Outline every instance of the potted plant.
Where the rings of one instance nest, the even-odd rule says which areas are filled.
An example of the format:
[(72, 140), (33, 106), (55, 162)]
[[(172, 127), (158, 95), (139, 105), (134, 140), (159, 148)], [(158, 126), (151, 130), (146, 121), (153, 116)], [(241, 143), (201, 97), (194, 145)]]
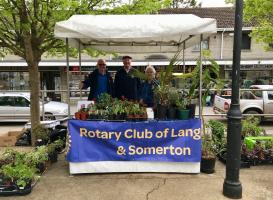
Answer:
[(37, 125), (31, 130), (35, 133), (34, 134), (36, 137), (37, 143), (36, 141), (36, 146), (40, 146), (45, 145), (48, 143), (49, 139), (49, 130), (42, 125), (40, 124), (38, 125)]
[(58, 158), (58, 152), (61, 152), (64, 146), (64, 141), (60, 139), (57, 140), (47, 145), (47, 149), (48, 159), (52, 162), (50, 163), (54, 163), (57, 162)]
[(25, 162), (26, 162), (28, 166), (32, 167), (33, 166), (37, 168), (39, 173), (43, 173), (45, 171), (46, 167), (46, 161), (48, 161), (48, 151), (46, 146), (38, 146), (36, 150), (27, 154), (26, 154), (25, 158)]
[(36, 169), (27, 165), (20, 161), (17, 161), (17, 162), (2, 166), (2, 167), (0, 171), (3, 175), (11, 180), (11, 183), (16, 184), (14, 185), (18, 187), (16, 188), (13, 189), (24, 190), (26, 191), (25, 194), (30, 193), (31, 191), (31, 183), (35, 175)]
[(207, 134), (202, 137), (202, 153), (201, 160), (200, 171), (204, 173), (211, 174), (209, 173), (214, 173), (215, 169), (216, 155), (214, 144), (212, 138), (208, 135)]
[(177, 89), (173, 87), (172, 86), (168, 92), (168, 100), (169, 106), (168, 104), (167, 118), (170, 119), (176, 119), (177, 106), (176, 104), (179, 98), (179, 94)]
[(154, 98), (157, 103), (156, 104), (156, 118), (160, 119), (164, 119), (163, 120), (167, 118), (168, 105), (169, 105), (168, 93), (169, 87), (167, 86), (160, 86), (156, 88), (155, 87), (154, 94)]
[(256, 137), (261, 135), (265, 133), (265, 130), (261, 127), (259, 125), (259, 119), (258, 119), (253, 116), (249, 116), (242, 120), (242, 128), (241, 135), (242, 141), (245, 137), (249, 137), (251, 136)]
[(189, 119), (189, 109), (187, 109), (187, 104), (188, 106), (189, 102), (187, 98), (180, 97), (179, 100), (178, 98), (176, 103), (177, 109), (177, 118), (182, 120), (186, 120)]

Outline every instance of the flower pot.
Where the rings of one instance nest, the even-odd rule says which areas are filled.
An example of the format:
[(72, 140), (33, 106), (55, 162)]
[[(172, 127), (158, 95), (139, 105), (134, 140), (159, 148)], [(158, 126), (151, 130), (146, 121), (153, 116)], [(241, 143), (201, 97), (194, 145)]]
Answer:
[(181, 120), (185, 120), (189, 119), (189, 110), (182, 110), (178, 109), (177, 112), (177, 118)]
[(49, 159), (51, 163), (54, 163), (58, 161), (58, 155), (57, 151), (55, 151), (51, 152), (48, 156), (49, 156)]
[(162, 105), (158, 104), (157, 107), (156, 118), (163, 120), (165, 120), (167, 116), (167, 111), (168, 107), (166, 105)]
[(38, 163), (36, 166), (37, 169), (40, 174), (44, 172), (46, 168), (46, 167), (45, 163)]
[(83, 120), (87, 120), (88, 118), (88, 113), (86, 112), (81, 112), (81, 118), (79, 119)]
[(176, 108), (172, 106), (171, 105), (168, 109), (167, 114), (167, 118), (170, 119), (176, 119)]
[(207, 158), (202, 157), (201, 160), (200, 171), (204, 173), (210, 174), (215, 172), (215, 165), (216, 159), (215, 157)]
[(187, 107), (188, 110), (189, 108), (189, 118), (191, 119), (195, 118), (195, 116), (196, 104), (189, 104)]
[(81, 119), (81, 112), (76, 112), (75, 114), (75, 118), (79, 120)]

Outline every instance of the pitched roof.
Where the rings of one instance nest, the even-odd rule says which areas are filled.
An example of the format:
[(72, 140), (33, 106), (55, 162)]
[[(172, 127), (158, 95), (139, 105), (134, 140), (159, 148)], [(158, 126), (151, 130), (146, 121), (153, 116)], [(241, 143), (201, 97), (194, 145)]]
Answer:
[[(235, 8), (233, 7), (211, 7), (205, 8), (207, 7), (204, 7), (200, 8), (180, 8), (172, 9), (174, 8), (161, 9), (158, 14), (193, 14), (203, 18), (213, 18), (217, 20), (217, 28), (234, 28)], [(254, 22), (250, 22), (252, 23), (243, 23), (243, 27), (251, 27), (255, 26)]]

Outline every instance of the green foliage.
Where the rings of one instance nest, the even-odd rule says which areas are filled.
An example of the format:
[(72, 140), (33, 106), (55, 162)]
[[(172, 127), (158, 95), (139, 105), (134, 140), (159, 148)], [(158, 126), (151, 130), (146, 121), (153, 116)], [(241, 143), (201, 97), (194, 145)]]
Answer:
[(206, 126), (208, 127), (206, 128), (210, 128), (211, 132), (211, 137), (216, 149), (215, 152), (220, 153), (226, 149), (226, 144), (227, 142), (225, 136), (225, 132), (226, 128), (224, 124), (223, 123), (216, 120), (209, 120)]
[(248, 116), (246, 119), (242, 120), (242, 131), (241, 133), (243, 137), (252, 136), (259, 136), (266, 131), (261, 127), (259, 125), (259, 119), (255, 118), (257, 117), (252, 116)]
[(47, 155), (54, 153), (56, 151), (58, 150), (56, 149), (62, 149), (64, 144), (64, 141), (60, 139), (57, 140), (47, 145)]
[[(202, 89), (206, 89), (202, 94), (202, 103), (205, 104), (207, 96), (210, 94), (210, 89), (216, 87), (222, 82), (219, 78), (219, 66), (216, 61), (212, 58), (211, 53), (210, 51), (204, 50), (202, 51), (203, 59), (204, 61), (209, 62), (210, 66), (202, 66)], [(200, 83), (200, 71), (201, 63), (199, 58), (197, 61), (197, 65), (194, 69), (192, 73), (192, 82), (191, 87), (189, 91), (189, 97), (191, 98), (197, 95), (196, 91), (199, 87)]]
[(210, 121), (206, 124), (205, 125), (204, 133), (202, 139), (202, 157), (209, 158), (215, 157), (217, 155), (226, 150), (226, 139), (224, 135), (226, 129), (224, 124), (218, 121), (214, 120), (208, 120)]
[(34, 167), (38, 164), (41, 163), (45, 163), (48, 159), (48, 150), (46, 146), (39, 146), (41, 147), (37, 147), (37, 150), (26, 154), (25, 158), (25, 162), (26, 162), (28, 166), (33, 167)]
[(251, 34), (251, 36), (255, 38), (257, 42), (262, 42), (266, 44), (265, 49), (269, 50), (267, 49), (271, 48), (267, 45), (273, 43), (273, 1), (271, 0), (245, 0), (244, 3), (244, 17), (247, 22), (250, 22), (255, 21), (255, 25), (257, 22), (257, 26), (256, 26)]
[(34, 128), (32, 130), (34, 134), (35, 134), (37, 139), (40, 139), (44, 141), (48, 141), (49, 137), (49, 133), (48, 129), (47, 129), (42, 125), (41, 124), (34, 126)]
[(4, 174), (3, 175), (9, 178), (14, 182), (20, 187), (24, 187), (34, 178), (36, 170), (34, 167), (30, 167), (27, 165), (21, 162), (14, 165), (12, 164), (5, 165), (1, 168), (0, 172)]

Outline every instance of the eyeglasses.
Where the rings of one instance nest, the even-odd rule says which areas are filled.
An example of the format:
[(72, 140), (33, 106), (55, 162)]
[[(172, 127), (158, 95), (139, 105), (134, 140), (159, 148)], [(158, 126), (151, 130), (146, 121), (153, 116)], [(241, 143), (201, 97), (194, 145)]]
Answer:
[(98, 64), (98, 66), (106, 66), (106, 64)]

